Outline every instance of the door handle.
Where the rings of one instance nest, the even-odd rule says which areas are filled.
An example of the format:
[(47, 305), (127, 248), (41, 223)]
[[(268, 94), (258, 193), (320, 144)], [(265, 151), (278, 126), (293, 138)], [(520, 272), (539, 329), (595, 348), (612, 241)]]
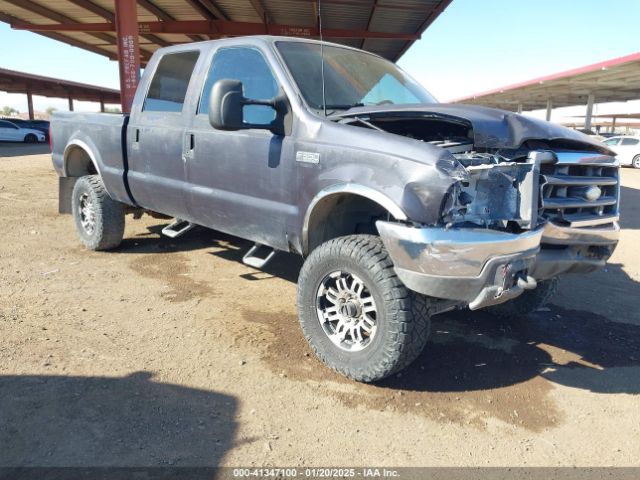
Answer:
[(182, 159), (185, 163), (188, 159), (192, 159), (194, 155), (195, 143), (195, 135), (192, 133), (186, 133), (184, 139)]
[(134, 131), (134, 137), (132, 145), (132, 147), (134, 150), (138, 150), (140, 146), (139, 147), (140, 137), (140, 129), (138, 128), (137, 127)]

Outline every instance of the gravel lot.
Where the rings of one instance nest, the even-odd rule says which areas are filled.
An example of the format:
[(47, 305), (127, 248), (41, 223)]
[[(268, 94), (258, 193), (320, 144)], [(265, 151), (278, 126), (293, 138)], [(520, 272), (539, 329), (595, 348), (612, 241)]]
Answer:
[(296, 256), (282, 254), (264, 271), (256, 271), (240, 263), (248, 242), (200, 228), (175, 241), (161, 236), (162, 220), (127, 218), (126, 240), (116, 252), (92, 253), (81, 248), (70, 217), (57, 215), (57, 179), (44, 146), (0, 144), (0, 217), (3, 222), (0, 251), (0, 466), (210, 466), (214, 465), (383, 466), (636, 466), (640, 465), (640, 210), (640, 171), (622, 170), (623, 231), (620, 244), (607, 270), (583, 277), (566, 277), (553, 305), (529, 318), (498, 321), (482, 313), (461, 312), (434, 317), (432, 338), (423, 355), (404, 373), (378, 386), (364, 385), (342, 379), (315, 360), (301, 335), (295, 312), (295, 282), (301, 262)]

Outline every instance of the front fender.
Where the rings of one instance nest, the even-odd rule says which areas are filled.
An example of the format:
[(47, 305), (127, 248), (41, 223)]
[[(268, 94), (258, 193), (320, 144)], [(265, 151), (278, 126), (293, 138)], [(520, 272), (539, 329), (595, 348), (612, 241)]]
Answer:
[(397, 220), (407, 220), (407, 216), (403, 210), (397, 203), (387, 196), (373, 188), (358, 184), (352, 183), (341, 183), (332, 185), (321, 190), (311, 201), (306, 210), (303, 222), (302, 233), (302, 239), (303, 253), (307, 254), (309, 250), (309, 228), (311, 217), (315, 209), (322, 200), (334, 195), (343, 194), (350, 194), (360, 196), (368, 199), (378, 204)]

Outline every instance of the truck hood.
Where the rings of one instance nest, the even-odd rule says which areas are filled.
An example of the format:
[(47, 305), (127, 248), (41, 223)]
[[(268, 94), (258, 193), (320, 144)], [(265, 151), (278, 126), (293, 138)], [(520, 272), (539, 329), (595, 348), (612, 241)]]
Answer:
[(556, 124), (507, 111), (474, 105), (456, 104), (411, 104), (407, 105), (389, 105), (357, 107), (333, 116), (338, 118), (361, 117), (375, 118), (404, 117), (418, 116), (423, 117), (434, 117), (468, 123), (472, 127), (474, 147), (494, 149), (517, 149), (525, 142), (533, 140), (544, 141), (558, 141), (579, 148), (586, 148), (608, 155), (616, 154), (600, 142), (582, 133)]

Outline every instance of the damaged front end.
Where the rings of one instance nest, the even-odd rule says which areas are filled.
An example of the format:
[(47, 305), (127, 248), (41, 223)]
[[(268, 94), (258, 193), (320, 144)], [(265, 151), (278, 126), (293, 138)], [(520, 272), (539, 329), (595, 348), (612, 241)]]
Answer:
[[(377, 226), (401, 280), (411, 289), (435, 298), (446, 299), (477, 309), (507, 301), (536, 286), (538, 282), (566, 273), (575, 272), (586, 273), (602, 267), (612, 253), (618, 238), (618, 205), (619, 189), (618, 166), (614, 157), (605, 148), (569, 133), (564, 138), (557, 135), (564, 130), (509, 116), (492, 133), (487, 113), (482, 111), (484, 122), (451, 116), (440, 107), (441, 112), (388, 112), (357, 117), (355, 121), (366, 128), (373, 128), (419, 140), (449, 151), (452, 156), (438, 162), (435, 168), (452, 183), (442, 202), (439, 223), (431, 225), (378, 221)], [(555, 137), (544, 139), (526, 138), (527, 121), (531, 124), (528, 130), (537, 134), (546, 127)], [(512, 131), (519, 126), (520, 137), (514, 140), (505, 133), (505, 122)]]
[(541, 152), (533, 151), (521, 162), (513, 162), (497, 154), (471, 152), (463, 154), (454, 154), (456, 161), (460, 163), (464, 169), (465, 175), (453, 184), (443, 201), (441, 222), (448, 228), (455, 225), (467, 223), (488, 228), (511, 229), (516, 228), (529, 229), (536, 226), (538, 219), (538, 188), (541, 162), (554, 160), (552, 152)]

